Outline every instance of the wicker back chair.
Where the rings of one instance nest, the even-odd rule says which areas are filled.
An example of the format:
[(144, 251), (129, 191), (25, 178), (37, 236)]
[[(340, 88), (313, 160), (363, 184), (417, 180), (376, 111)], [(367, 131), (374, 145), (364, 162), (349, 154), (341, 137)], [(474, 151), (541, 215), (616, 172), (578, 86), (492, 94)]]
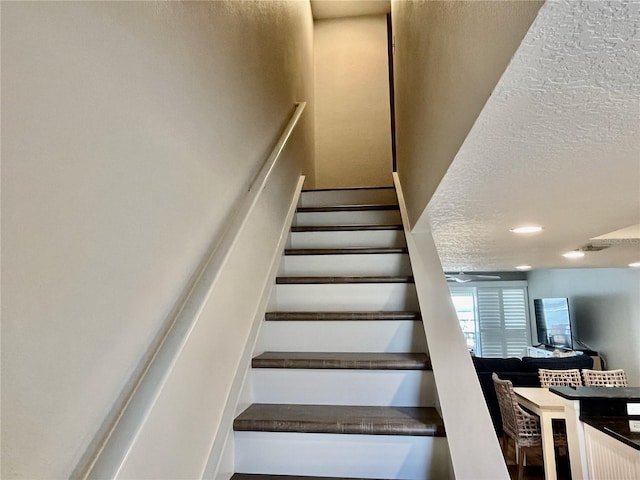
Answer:
[(623, 387), (627, 387), (628, 383), (626, 375), (623, 369), (604, 371), (599, 371), (587, 369), (583, 369), (582, 372), (585, 386), (602, 386)]
[[(518, 466), (518, 480), (522, 480), (527, 448), (541, 445), (541, 436), (540, 421), (538, 416), (526, 412), (518, 403), (513, 388), (512, 382), (508, 380), (502, 380), (493, 372), (492, 377), (496, 392), (502, 418), (503, 428), (502, 448), (505, 455), (507, 451), (509, 437), (513, 440), (516, 446), (516, 462)], [(562, 444), (563, 440), (559, 438), (557, 444)], [(566, 445), (566, 436), (564, 439), (564, 445)]]
[(560, 370), (540, 369), (538, 371), (541, 387), (546, 388), (553, 386), (574, 386), (572, 387), (582, 386), (582, 381), (579, 369)]

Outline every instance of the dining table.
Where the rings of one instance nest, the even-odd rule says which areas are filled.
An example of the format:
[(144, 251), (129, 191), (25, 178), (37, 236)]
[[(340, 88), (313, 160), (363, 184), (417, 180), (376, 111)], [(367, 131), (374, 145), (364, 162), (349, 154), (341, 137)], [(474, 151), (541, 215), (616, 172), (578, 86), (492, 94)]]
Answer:
[(519, 404), (540, 417), (540, 421), (542, 441), (542, 449), (544, 466), (545, 480), (557, 480), (557, 468), (555, 458), (554, 444), (552, 422), (553, 419), (565, 419), (564, 401), (561, 397), (549, 391), (549, 388), (531, 387), (514, 387), (514, 391)]

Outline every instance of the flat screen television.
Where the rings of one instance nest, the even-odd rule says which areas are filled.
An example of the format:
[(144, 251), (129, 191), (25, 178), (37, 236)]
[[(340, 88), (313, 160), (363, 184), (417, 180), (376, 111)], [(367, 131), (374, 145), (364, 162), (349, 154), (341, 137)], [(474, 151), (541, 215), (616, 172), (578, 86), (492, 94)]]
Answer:
[(538, 342), (548, 347), (552, 348), (567, 349), (572, 350), (573, 346), (568, 298), (542, 298), (540, 299), (534, 299), (534, 306), (538, 338)]

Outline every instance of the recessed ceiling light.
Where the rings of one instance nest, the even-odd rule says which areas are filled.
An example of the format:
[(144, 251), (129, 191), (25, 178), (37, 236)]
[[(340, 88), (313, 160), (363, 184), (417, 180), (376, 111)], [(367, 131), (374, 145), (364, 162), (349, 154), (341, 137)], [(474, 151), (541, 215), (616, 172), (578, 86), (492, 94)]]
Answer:
[(524, 226), (511, 229), (510, 228), (510, 232), (521, 234), (533, 233), (537, 233), (543, 230), (541, 226), (531, 225), (527, 225), (529, 226)]
[(532, 269), (532, 266), (530, 265), (521, 265), (514, 267), (518, 270), (524, 271)]
[(581, 258), (585, 256), (585, 253), (579, 250), (575, 250), (564, 253), (563, 255), (565, 258), (574, 259)]
[(631, 263), (627, 266), (634, 268), (640, 268), (640, 262), (634, 262), (632, 263)]

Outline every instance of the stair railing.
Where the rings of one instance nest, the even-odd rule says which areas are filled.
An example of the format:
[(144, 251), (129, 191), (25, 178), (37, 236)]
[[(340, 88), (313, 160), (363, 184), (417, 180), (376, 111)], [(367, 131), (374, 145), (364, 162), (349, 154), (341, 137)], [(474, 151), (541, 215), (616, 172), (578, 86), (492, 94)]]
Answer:
[(431, 232), (412, 232), (398, 174), (393, 173), (421, 312), (438, 395), (440, 412), (444, 421), (454, 476), (457, 480), (486, 480), (509, 479), (509, 475), (477, 376), (451, 299), (449, 290)]
[(274, 169), (306, 106), (306, 102), (298, 102), (290, 119), (273, 149), (248, 188), (244, 196), (233, 210), (234, 214), (225, 221), (218, 240), (209, 251), (177, 308), (177, 312), (144, 359), (139, 375), (128, 385), (132, 385), (117, 413), (108, 419), (110, 426), (98, 440), (94, 441), (71, 478), (113, 478), (117, 476), (152, 410), (189, 336), (204, 308), (221, 271), (238, 236), (255, 206)]

